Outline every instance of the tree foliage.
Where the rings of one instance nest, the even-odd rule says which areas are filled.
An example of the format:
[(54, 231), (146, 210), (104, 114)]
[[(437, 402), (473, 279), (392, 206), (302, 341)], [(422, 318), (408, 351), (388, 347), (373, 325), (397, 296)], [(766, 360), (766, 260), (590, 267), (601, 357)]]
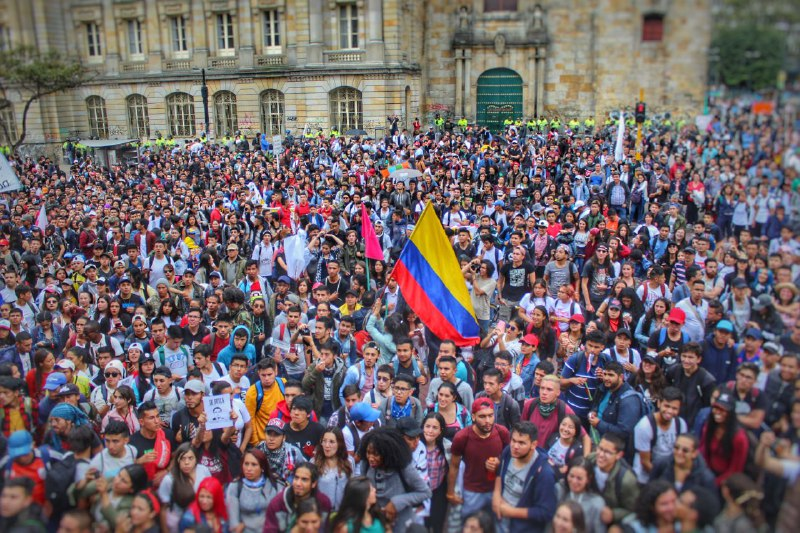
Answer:
[(92, 73), (78, 61), (54, 50), (41, 52), (31, 47), (19, 47), (0, 53), (0, 91), (5, 97), (2, 106), (10, 106), (8, 94), (12, 91), (19, 93), (19, 100), (24, 104), (19, 137), (11, 149), (16, 150), (25, 141), (28, 116), (32, 105), (41, 98), (79, 87), (91, 79)]
[(775, 87), (778, 74), (784, 61), (785, 49), (785, 36), (779, 31), (770, 28), (737, 26), (739, 27), (719, 28), (711, 46), (719, 50), (719, 74), (724, 84), (730, 87), (748, 87), (755, 90)]

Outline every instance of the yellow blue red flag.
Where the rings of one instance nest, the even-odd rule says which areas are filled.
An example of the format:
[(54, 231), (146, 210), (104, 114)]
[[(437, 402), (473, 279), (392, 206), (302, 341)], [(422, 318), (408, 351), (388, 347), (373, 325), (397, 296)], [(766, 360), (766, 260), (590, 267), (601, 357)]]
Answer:
[(459, 346), (469, 346), (480, 342), (480, 329), (476, 318), (467, 286), (453, 248), (430, 201), (422, 213), (394, 268), (392, 275), (397, 281), (406, 302), (430, 331), (439, 338), (452, 340)]

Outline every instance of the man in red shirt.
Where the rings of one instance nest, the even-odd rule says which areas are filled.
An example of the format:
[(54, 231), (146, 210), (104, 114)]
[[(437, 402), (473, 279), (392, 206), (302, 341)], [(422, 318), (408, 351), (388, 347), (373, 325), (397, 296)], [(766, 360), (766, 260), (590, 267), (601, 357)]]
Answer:
[[(500, 454), (510, 441), (510, 434), (508, 429), (495, 423), (494, 403), (491, 399), (485, 397), (476, 399), (472, 406), (473, 424), (459, 431), (454, 437), (452, 447), (452, 459), (448, 475), (447, 500), (454, 504), (463, 504), (461, 516), (466, 516), (478, 510), (490, 507)], [(463, 498), (455, 494), (455, 485), (462, 457), (465, 461)]]

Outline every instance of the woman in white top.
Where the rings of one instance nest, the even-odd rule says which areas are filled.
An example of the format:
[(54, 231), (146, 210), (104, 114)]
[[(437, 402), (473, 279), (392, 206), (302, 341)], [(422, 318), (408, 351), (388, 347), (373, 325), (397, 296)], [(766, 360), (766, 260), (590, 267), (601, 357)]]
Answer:
[(180, 445), (173, 454), (170, 469), (163, 479), (158, 489), (159, 500), (169, 503), (165, 505), (162, 515), (162, 531), (177, 531), (179, 521), (185, 510), (195, 499), (195, 493), (202, 481), (206, 478), (211, 477), (211, 473), (207, 467), (198, 463), (198, 455), (189, 442)]
[(333, 511), (337, 511), (341, 503), (347, 481), (353, 475), (355, 467), (353, 459), (348, 453), (345, 445), (343, 433), (339, 428), (334, 426), (326, 429), (319, 443), (316, 447), (313, 460), (319, 471), (318, 490), (329, 497)]

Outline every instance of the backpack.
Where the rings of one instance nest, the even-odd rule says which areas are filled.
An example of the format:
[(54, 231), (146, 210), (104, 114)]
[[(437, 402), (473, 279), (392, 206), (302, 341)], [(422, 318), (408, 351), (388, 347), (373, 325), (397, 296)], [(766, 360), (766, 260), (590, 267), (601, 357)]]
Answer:
[[(641, 298), (642, 302), (647, 302), (648, 295), (649, 291), (649, 285), (646, 281), (642, 284), (643, 288), (643, 294)], [(662, 297), (666, 299), (666, 284), (661, 284), (659, 287)]]
[(621, 502), (621, 496), (623, 480), (625, 475), (627, 471), (631, 471), (631, 468), (627, 461), (623, 458), (618, 460), (619, 468), (614, 478), (615, 487), (614, 488), (615, 495), (617, 502), (617, 506), (619, 506)]
[[(257, 391), (256, 406), (255, 412), (258, 413), (263, 402), (264, 394), (263, 386), (260, 380), (257, 380), (255, 384), (256, 390)], [(285, 384), (282, 378), (276, 378), (276, 382), (280, 390), (281, 394), (285, 396)]]
[(636, 185), (631, 191), (630, 198), (631, 203), (636, 204), (640, 203), (643, 197), (643, 195), (640, 186)]
[[(646, 416), (652, 430), (652, 435), (650, 443), (651, 454), (652, 454), (652, 450), (655, 446), (657, 442), (657, 437), (658, 425), (655, 419), (655, 413), (648, 413)], [(679, 417), (673, 419), (676, 430), (676, 436), (685, 433), (688, 429), (685, 421)]]
[(466, 383), (475, 391), (475, 386), (478, 382), (476, 372), (473, 366), (461, 357), (457, 357), (457, 365), (459, 362), (463, 362), (465, 369), (466, 367), (467, 376)]
[(619, 400), (620, 402), (634, 395), (638, 401), (639, 405), (639, 414), (638, 418), (640, 419), (642, 416), (650, 414), (652, 407), (646, 400), (643, 394), (635, 389), (631, 387), (630, 389), (621, 394)]
[(58, 513), (66, 511), (74, 506), (68, 494), (68, 489), (74, 482), (76, 469), (79, 462), (71, 451), (64, 454), (60, 461), (51, 461), (46, 447), (42, 447), (42, 459), (45, 464), (47, 471), (45, 479), (45, 497), (52, 505), (55, 512)]
[[(667, 328), (662, 328), (659, 333), (659, 346), (664, 344), (666, 340), (667, 336)], [(687, 333), (681, 330), (682, 343), (686, 344), (690, 340)]]
[(356, 345), (357, 353), (360, 357), (363, 357), (363, 346), (368, 342), (372, 341), (372, 336), (364, 329), (356, 331), (353, 335)]
[[(540, 400), (538, 397), (525, 402), (521, 419), (523, 421), (532, 421), (530, 417), (538, 406)], [(561, 422), (566, 415), (566, 404), (561, 400), (557, 400), (557, 409), (556, 407), (558, 424), (560, 425)]]

